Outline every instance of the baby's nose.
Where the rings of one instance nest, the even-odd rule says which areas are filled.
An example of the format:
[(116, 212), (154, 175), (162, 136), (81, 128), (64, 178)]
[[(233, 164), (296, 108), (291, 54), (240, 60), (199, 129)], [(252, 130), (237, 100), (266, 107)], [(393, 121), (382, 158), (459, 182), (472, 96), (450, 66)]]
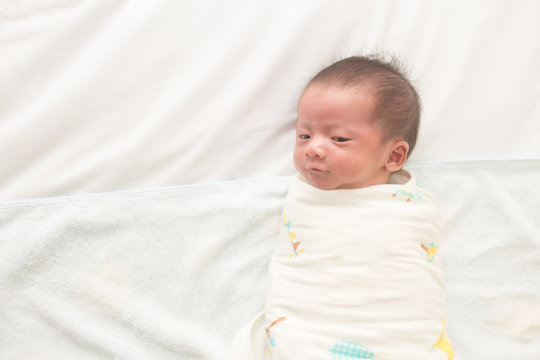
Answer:
[(323, 141), (313, 138), (306, 147), (305, 152), (306, 156), (311, 157), (324, 158), (326, 154), (326, 152)]

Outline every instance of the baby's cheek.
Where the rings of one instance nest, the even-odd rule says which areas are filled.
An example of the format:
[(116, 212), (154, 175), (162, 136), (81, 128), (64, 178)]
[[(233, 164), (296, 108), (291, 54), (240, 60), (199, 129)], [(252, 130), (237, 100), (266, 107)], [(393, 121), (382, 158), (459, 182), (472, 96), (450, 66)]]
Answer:
[(354, 163), (354, 159), (348, 158), (335, 158), (334, 165), (334, 167), (335, 171), (344, 176), (347, 176), (356, 173), (358, 170), (356, 164)]
[(303, 158), (303, 151), (300, 146), (296, 146), (293, 155), (293, 159), (295, 167), (298, 169), (300, 164)]

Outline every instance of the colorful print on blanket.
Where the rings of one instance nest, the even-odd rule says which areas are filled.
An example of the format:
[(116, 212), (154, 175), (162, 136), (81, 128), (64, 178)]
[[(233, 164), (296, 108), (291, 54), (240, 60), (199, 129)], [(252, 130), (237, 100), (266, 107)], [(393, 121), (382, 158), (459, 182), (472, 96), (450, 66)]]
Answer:
[(399, 194), (401, 198), (405, 198), (407, 202), (409, 202), (414, 199), (423, 199), (422, 195), (416, 192), (405, 190), (407, 189), (398, 189), (391, 195), (394, 197), (398, 197)]
[(438, 349), (446, 353), (448, 357), (448, 360), (453, 360), (454, 356), (454, 351), (451, 345), (448, 334), (444, 317), (442, 317), (441, 320), (443, 328), (443, 329), (436, 344), (433, 347), (433, 349)]
[(427, 246), (426, 246), (423, 244), (421, 244), (422, 249), (427, 253), (427, 262), (431, 263), (434, 259), (436, 255), (437, 245), (435, 242), (429, 242), (431, 243)]
[(286, 221), (285, 215), (282, 221), (284, 226), (286, 227), (290, 240), (293, 251), (293, 254), (290, 255), (289, 258), (294, 258), (298, 257), (298, 254), (304, 252), (305, 249), (298, 249), (299, 244), (300, 246), (300, 241), (295, 241), (295, 239), (297, 235), (296, 233), (291, 231), (291, 221)]
[(375, 359), (373, 352), (370, 352), (368, 348), (358, 343), (350, 341), (345, 341), (336, 344), (328, 351), (331, 355), (332, 360), (343, 360), (366, 359)]
[(267, 346), (269, 353), (270, 359), (272, 359), (272, 353), (271, 348), (276, 346), (276, 342), (274, 338), (274, 337), (271, 336), (270, 331), (271, 328), (281, 322), (286, 320), (286, 316), (283, 316), (275, 320), (267, 327), (265, 327), (265, 331), (267, 339)]

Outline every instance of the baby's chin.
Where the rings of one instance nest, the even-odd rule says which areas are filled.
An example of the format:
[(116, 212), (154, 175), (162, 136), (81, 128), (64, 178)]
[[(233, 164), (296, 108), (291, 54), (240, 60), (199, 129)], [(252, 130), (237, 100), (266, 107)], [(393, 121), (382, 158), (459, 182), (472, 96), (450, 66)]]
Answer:
[(302, 175), (310, 185), (322, 190), (334, 190), (339, 188), (339, 184), (334, 181), (328, 172), (314, 172), (308, 171), (306, 172), (301, 172)]
[(310, 182), (311, 185), (321, 190), (335, 190), (340, 188), (332, 185), (312, 183)]
[(330, 172), (318, 172), (306, 171), (301, 173), (305, 180), (311, 185), (319, 189), (324, 190), (336, 190), (355, 189), (362, 188), (374, 185), (383, 184), (383, 182), (376, 182), (356, 183), (352, 182), (350, 183), (346, 182), (341, 179), (336, 177)]

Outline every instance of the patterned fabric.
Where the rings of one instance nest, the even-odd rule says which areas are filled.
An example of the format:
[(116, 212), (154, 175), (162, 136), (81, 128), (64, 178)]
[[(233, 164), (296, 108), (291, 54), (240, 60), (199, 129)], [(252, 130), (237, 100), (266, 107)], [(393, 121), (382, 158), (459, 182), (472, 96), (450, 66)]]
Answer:
[(349, 190), (321, 190), (313, 187), (297, 174), (290, 186), (283, 212), (281, 231), (274, 254), (270, 262), (265, 314), (265, 326), (268, 350), (267, 354), (269, 359), (327, 359), (338, 360), (361, 359), (452, 359), (453, 353), (446, 331), (446, 324), (441, 328), (445, 307), (445, 289), (437, 245), (439, 241), (439, 223), (437, 202), (429, 192), (417, 186), (415, 180), (408, 172), (402, 171), (396, 177), (394, 183)]
[(329, 351), (332, 356), (332, 360), (342, 360), (365, 359), (374, 359), (374, 353), (370, 352), (368, 348), (360, 344), (349, 341), (344, 341), (344, 342), (336, 344), (332, 347)]

